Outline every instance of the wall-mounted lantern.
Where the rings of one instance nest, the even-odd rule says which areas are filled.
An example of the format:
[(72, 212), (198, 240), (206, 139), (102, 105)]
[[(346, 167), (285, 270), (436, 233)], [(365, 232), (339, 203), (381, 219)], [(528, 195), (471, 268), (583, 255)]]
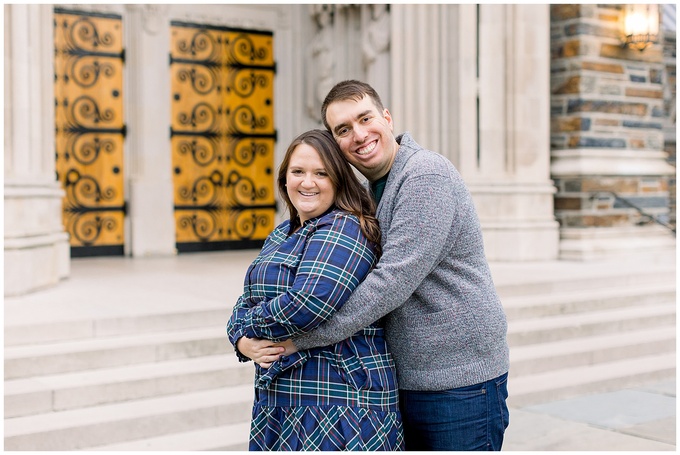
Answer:
[(658, 42), (659, 30), (659, 7), (655, 4), (627, 4), (623, 6), (623, 13), (622, 17), (623, 21), (623, 29), (622, 46), (642, 51), (650, 45)]

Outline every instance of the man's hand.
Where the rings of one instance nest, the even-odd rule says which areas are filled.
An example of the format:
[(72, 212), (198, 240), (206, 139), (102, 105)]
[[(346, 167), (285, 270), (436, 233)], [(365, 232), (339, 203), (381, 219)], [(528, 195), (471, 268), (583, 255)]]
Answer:
[(253, 338), (241, 337), (237, 342), (237, 348), (240, 353), (250, 358), (264, 368), (269, 368), (274, 361), (278, 360), (285, 351), (285, 347), (280, 345), (275, 344), (268, 340)]

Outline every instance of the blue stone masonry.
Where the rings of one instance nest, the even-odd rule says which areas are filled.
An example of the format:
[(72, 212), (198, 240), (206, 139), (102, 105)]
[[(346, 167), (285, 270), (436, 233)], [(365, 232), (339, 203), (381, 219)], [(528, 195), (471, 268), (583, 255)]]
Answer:
[(626, 147), (626, 141), (623, 139), (619, 139), (615, 138), (611, 139), (600, 138), (584, 137), (578, 138), (577, 147), (600, 148), (616, 148), (618, 149)]
[[(629, 152), (664, 151), (669, 153), (668, 163), (675, 164), (675, 133), (674, 115), (676, 74), (675, 51), (675, 30), (663, 34), (663, 41), (652, 45), (642, 52), (623, 48), (620, 42), (623, 7), (619, 4), (552, 4), (551, 9), (551, 125), (550, 143), (552, 151), (581, 150), (583, 158), (568, 158), (579, 161), (578, 166), (583, 166), (583, 175), (577, 169), (573, 175), (552, 175), (557, 191), (555, 198), (555, 215), (563, 226), (588, 227), (636, 226), (642, 221), (636, 210), (613, 198), (595, 203), (590, 197), (597, 191), (612, 191), (644, 209), (649, 209), (655, 216), (674, 219), (675, 201), (675, 179), (662, 164), (658, 164), (659, 174), (634, 175), (637, 163), (624, 163), (638, 154)], [(604, 149), (627, 168), (626, 175), (611, 174), (617, 171), (596, 160), (590, 149)]]
[[(631, 203), (641, 208), (647, 209), (648, 208), (658, 208), (662, 209), (667, 207), (669, 202), (669, 198), (665, 196), (651, 196), (647, 197), (641, 196), (626, 196), (625, 199)], [(616, 209), (621, 208), (626, 208), (630, 207), (620, 200), (616, 199), (612, 207)]]
[(635, 128), (657, 129), (660, 130), (662, 129), (662, 124), (654, 122), (643, 122), (635, 121), (623, 120), (622, 124), (624, 127)]

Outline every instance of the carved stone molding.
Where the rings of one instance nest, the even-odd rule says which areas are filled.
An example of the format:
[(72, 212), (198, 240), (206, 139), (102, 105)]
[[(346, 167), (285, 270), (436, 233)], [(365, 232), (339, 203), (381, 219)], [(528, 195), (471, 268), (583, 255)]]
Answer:
[(157, 34), (163, 27), (167, 14), (169, 6), (167, 5), (142, 5), (142, 24), (145, 31), (150, 34), (153, 35)]

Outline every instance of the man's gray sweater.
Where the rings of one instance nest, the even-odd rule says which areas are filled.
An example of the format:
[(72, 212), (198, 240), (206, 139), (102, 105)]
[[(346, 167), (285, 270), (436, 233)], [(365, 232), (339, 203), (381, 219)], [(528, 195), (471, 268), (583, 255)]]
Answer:
[(341, 309), (328, 321), (313, 331), (292, 339), (299, 350), (332, 344), (346, 338), (384, 316), (387, 343), (396, 363), (399, 387), (408, 390), (445, 390), (484, 382), (507, 372), (509, 368), (509, 351), (506, 338), (507, 322), (501, 303), (495, 289), (483, 248), (482, 232), (471, 196), (458, 172), (449, 160), (418, 145), (407, 132), (397, 138), (400, 145), (376, 213), (382, 230), (383, 254), (377, 266), (357, 288)]

